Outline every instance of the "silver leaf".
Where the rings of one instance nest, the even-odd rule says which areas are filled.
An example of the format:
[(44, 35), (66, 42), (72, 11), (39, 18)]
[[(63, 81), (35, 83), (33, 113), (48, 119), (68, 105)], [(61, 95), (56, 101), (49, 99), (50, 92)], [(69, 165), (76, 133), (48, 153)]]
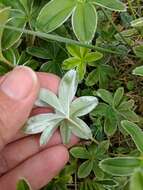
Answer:
[(62, 78), (59, 89), (59, 99), (62, 105), (64, 110), (65, 110), (66, 115), (69, 115), (69, 108), (70, 104), (74, 97), (77, 89), (78, 81), (77, 83), (76, 71), (74, 70), (70, 70), (70, 71), (66, 73), (64, 77)]
[(92, 96), (82, 96), (84, 97), (80, 97), (74, 100), (71, 104), (70, 111), (70, 115), (78, 117), (88, 114), (90, 112), (97, 106), (98, 102), (97, 98)]

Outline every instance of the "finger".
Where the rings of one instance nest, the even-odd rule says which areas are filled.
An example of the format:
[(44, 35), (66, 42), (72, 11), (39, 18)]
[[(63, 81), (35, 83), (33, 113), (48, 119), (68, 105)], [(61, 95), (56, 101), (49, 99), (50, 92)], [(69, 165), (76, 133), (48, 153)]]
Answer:
[[(30, 157), (36, 154), (44, 149), (57, 145), (62, 143), (61, 138), (59, 131), (56, 131), (54, 135), (46, 146), (42, 147), (40, 147), (39, 142), (39, 135), (31, 136), (25, 138), (15, 142), (8, 145), (1, 151), (0, 156), (0, 176), (12, 169)], [(72, 137), (69, 144), (68, 143), (67, 148), (69, 148), (74, 145), (77, 144), (78, 140), (78, 138), (74, 136), (72, 136)]]
[(33, 71), (27, 67), (25, 67), (21, 66), (16, 68), (5, 76), (0, 85), (0, 148), (1, 150), (8, 141), (15, 135), (24, 123), (27, 118), (29, 115), (39, 91), (39, 85), (37, 77)]
[[(55, 93), (57, 93), (59, 84), (60, 82), (60, 78), (57, 76), (53, 74), (47, 73), (39, 73), (41, 72), (37, 73), (37, 75), (40, 85), (41, 88), (44, 88), (49, 89)], [(34, 115), (42, 113), (48, 113), (53, 111), (52, 109), (46, 108), (34, 108), (31, 113), (31, 116)], [(12, 139), (9, 139), (9, 143), (24, 137), (27, 135), (23, 134), (20, 130)]]
[(33, 190), (37, 190), (41, 188), (49, 182), (53, 177), (57, 175), (67, 162), (69, 158), (69, 155), (67, 149), (63, 146), (55, 146), (43, 151), (26, 161), (22, 164), (16, 168), (14, 169), (9, 173), (5, 175), (0, 178), (0, 186), (2, 190), (9, 190), (7, 189), (15, 190), (16, 188), (16, 183), (19, 179), (24, 178), (26, 178), (29, 182), (30, 183)]

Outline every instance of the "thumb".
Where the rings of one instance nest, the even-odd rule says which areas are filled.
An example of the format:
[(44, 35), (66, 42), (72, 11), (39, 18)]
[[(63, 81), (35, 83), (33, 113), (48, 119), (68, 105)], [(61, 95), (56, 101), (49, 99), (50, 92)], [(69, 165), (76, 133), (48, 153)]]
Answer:
[(39, 85), (38, 80), (36, 75), (30, 68), (21, 66), (16, 68), (12, 71), (13, 72), (8, 73), (1, 82), (0, 85), (0, 149), (1, 149), (15, 136), (18, 131), (22, 126), (24, 124), (30, 113), (37, 96), (39, 89)]

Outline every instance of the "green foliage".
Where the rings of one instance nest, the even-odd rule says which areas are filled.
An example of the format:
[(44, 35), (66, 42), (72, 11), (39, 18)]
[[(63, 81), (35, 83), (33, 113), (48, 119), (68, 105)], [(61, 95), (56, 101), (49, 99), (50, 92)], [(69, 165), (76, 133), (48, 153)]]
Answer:
[[(80, 0), (67, 0), (66, 2), (63, 0), (53, 0), (48, 3), (44, 6), (39, 14), (37, 21), (37, 28), (42, 31), (47, 32), (47, 33), (52, 31), (59, 27), (61, 25), (72, 15), (72, 24), (73, 30), (75, 34), (79, 40), (87, 43), (91, 41), (93, 38), (96, 30), (97, 24), (97, 13), (94, 4), (97, 5), (105, 7), (105, 8), (117, 11), (123, 11), (127, 10), (123, 3), (119, 1), (115, 1), (111, 0), (108, 4), (105, 0), (98, 2), (100, 1), (88, 0), (90, 1)], [(49, 19), (44, 19), (47, 17)]]
[(102, 58), (103, 55), (101, 53), (97, 52), (90, 52), (90, 50), (89, 49), (75, 46), (70, 46), (72, 45), (68, 46), (67, 45), (67, 49), (69, 53), (70, 54), (73, 56), (65, 60), (64, 61), (62, 66), (64, 70), (67, 70), (72, 69), (76, 67), (77, 73), (78, 73), (78, 77), (80, 81), (83, 80), (84, 76), (86, 72), (87, 64), (90, 65), (92, 63), (94, 66), (94, 62)]
[[(89, 147), (76, 147), (71, 149), (70, 152), (71, 153), (73, 157), (83, 159), (87, 160), (85, 161), (79, 166), (78, 170), (78, 174), (79, 178), (84, 178), (90, 175), (91, 171), (93, 171), (96, 176), (99, 176), (104, 175), (98, 166), (99, 161), (103, 158), (106, 157), (106, 153), (108, 150), (109, 146), (109, 142), (107, 141), (103, 141), (97, 146), (93, 145)], [(98, 172), (99, 170), (99, 174)]]
[(103, 123), (105, 133), (109, 136), (110, 136), (114, 135), (117, 129), (117, 127), (123, 132), (121, 128), (121, 121), (125, 119), (129, 120), (133, 122), (138, 122), (139, 120), (138, 116), (136, 114), (133, 110), (134, 105), (134, 101), (132, 100), (126, 100), (124, 96), (124, 90), (121, 86), (120, 88), (118, 88), (114, 94), (104, 89), (98, 89), (96, 93), (98, 97), (100, 97), (103, 102), (100, 102), (96, 109), (91, 113), (91, 117), (93, 117), (95, 121), (100, 119), (101, 123)]
[[(27, 122), (28, 126), (27, 133), (34, 134), (42, 132), (41, 139), (41, 144), (45, 144), (59, 126), (62, 139), (64, 143), (68, 143), (73, 132), (77, 136), (86, 139), (70, 149), (70, 161), (61, 172), (47, 185), (41, 190), (126, 190), (143, 189), (143, 159), (142, 155), (143, 149), (143, 134), (142, 130), (143, 122), (143, 108), (142, 103), (143, 87), (143, 68), (142, 64), (143, 54), (143, 23), (142, 10), (143, 2), (139, 0), (135, 1), (125, 0), (48, 0), (0, 0), (0, 74), (2, 75), (6, 73), (16, 66), (24, 65), (30, 67), (36, 71), (56, 74), (62, 78), (57, 96), (47, 89), (41, 90), (35, 105), (45, 107), (52, 107), (55, 113), (37, 115), (31, 118)], [(17, 189), (30, 189), (24, 179), (18, 182)], [(68, 77), (71, 69), (75, 69), (78, 77), (76, 78), (74, 74)], [(97, 98), (99, 103), (96, 108), (92, 111), (97, 103)], [(77, 83), (77, 78), (79, 84), (76, 95)]]

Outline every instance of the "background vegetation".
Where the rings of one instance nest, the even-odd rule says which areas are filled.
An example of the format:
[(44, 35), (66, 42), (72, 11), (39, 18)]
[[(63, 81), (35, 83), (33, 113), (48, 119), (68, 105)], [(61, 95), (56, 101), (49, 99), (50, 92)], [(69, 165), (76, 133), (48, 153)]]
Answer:
[[(143, 134), (142, 130), (143, 124), (143, 68), (142, 64), (143, 54), (143, 20), (142, 16), (143, 12), (143, 4), (142, 0), (127, 0), (123, 1), (113, 0), (55, 0), (51, 1), (47, 0), (0, 0), (0, 75), (4, 74), (13, 68), (18, 65), (25, 65), (31, 67), (36, 71), (49, 72), (54, 73), (62, 77), (66, 71), (75, 68), (78, 73), (80, 83), (77, 96), (86, 95), (90, 95), (97, 96), (100, 102), (96, 109), (87, 116), (83, 118), (91, 128), (95, 139), (97, 139), (98, 143), (87, 142), (83, 141), (78, 145), (70, 150), (71, 155), (70, 162), (58, 176), (43, 189), (46, 190), (138, 190), (143, 189)], [(28, 187), (21, 182), (18, 189), (27, 189)]]

